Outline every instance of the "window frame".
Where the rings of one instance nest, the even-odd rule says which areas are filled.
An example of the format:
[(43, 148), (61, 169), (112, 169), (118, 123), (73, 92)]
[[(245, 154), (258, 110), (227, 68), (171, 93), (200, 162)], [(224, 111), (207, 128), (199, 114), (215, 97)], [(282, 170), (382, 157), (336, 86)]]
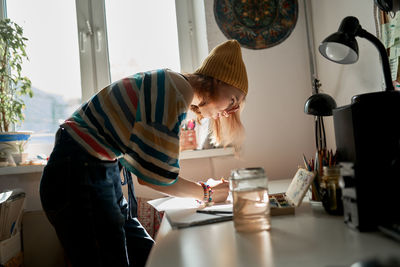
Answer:
[(8, 18), (7, 17), (7, 11), (6, 4), (6, 0), (0, 0), (0, 19)]
[[(87, 100), (101, 89), (111, 83), (110, 67), (108, 49), (106, 18), (105, 1), (91, 0), (76, 0), (77, 21), (79, 40), (82, 89), (82, 102)], [(193, 72), (208, 53), (208, 45), (206, 35), (206, 26), (204, 2), (193, 0), (175, 0), (180, 62), (182, 72)]]
[[(82, 101), (84, 102), (99, 90), (111, 83), (111, 75), (108, 50), (107, 30), (106, 19), (105, 0), (100, 1), (96, 0), (76, 0), (76, 6), (78, 25), (82, 87)], [(194, 0), (175, 0), (177, 29), (178, 33), (179, 56), (181, 72), (191, 73), (196, 69), (207, 56), (209, 51), (208, 46), (206, 26), (206, 19), (204, 1)], [(208, 136), (200, 136), (199, 131), (195, 131), (200, 144), (205, 142)], [(103, 51), (97, 51), (96, 47), (97, 43), (101, 45)], [(210, 124), (206, 123), (200, 127), (208, 128)], [(105, 37), (100, 40), (98, 38), (98, 33)], [(80, 39), (86, 37), (86, 43)], [(80, 46), (85, 43), (85, 47)], [(81, 51), (86, 48), (85, 52)]]
[(90, 97), (96, 93), (102, 88), (108, 85), (111, 81), (109, 60), (108, 59), (108, 49), (105, 14), (105, 6), (104, 1), (82, 0), (75, 0), (76, 5), (79, 49), (81, 79), (82, 97), (82, 102), (87, 101)]

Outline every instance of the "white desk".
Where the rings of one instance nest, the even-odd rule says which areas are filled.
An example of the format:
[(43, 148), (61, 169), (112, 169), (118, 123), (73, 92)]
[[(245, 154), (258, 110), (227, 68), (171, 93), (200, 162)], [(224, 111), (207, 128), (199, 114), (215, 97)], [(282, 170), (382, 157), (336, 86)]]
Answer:
[(275, 216), (271, 218), (272, 226), (270, 231), (250, 234), (237, 233), (234, 229), (233, 221), (176, 230), (172, 228), (165, 216), (155, 243), (149, 257), (146, 267), (242, 267), (273, 266), (277, 267), (286, 266), (306, 267), (337, 266), (348, 266), (357, 261), (378, 257), (385, 259), (395, 255), (400, 258), (400, 243), (393, 240), (378, 232), (370, 233), (360, 233), (349, 228), (344, 223), (342, 217), (331, 216), (327, 214), (319, 207), (312, 207), (309, 202), (304, 202), (296, 211), (296, 215)]

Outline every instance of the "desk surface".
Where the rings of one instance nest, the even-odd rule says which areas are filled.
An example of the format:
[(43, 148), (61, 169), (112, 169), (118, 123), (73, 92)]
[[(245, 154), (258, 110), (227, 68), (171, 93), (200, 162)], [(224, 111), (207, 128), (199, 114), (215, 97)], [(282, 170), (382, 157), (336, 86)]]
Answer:
[(271, 217), (272, 230), (256, 233), (238, 233), (234, 231), (233, 221), (176, 230), (170, 227), (168, 220), (164, 219), (147, 263), (146, 267), (165, 267), (169, 266), (178, 267), (223, 267), (227, 266), (231, 267), (240, 266), (248, 267), (265, 266), (305, 266), (309, 267), (318, 266), (349, 266), (355, 262), (376, 257), (386, 258), (400, 255), (400, 243), (385, 236), (379, 232), (367, 233), (360, 233), (349, 228), (345, 225), (341, 216), (336, 217), (326, 214), (322, 207), (311, 206), (309, 202), (304, 202), (296, 211), (296, 215), (275, 216)]

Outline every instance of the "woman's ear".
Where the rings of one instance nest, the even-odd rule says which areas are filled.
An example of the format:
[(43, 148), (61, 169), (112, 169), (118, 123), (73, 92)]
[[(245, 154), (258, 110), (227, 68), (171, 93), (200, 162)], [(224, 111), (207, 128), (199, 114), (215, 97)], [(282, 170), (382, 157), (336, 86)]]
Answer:
[(213, 79), (212, 82), (213, 87), (216, 88), (216, 86), (217, 86), (221, 83), (223, 83), (219, 80), (214, 78), (211, 79)]

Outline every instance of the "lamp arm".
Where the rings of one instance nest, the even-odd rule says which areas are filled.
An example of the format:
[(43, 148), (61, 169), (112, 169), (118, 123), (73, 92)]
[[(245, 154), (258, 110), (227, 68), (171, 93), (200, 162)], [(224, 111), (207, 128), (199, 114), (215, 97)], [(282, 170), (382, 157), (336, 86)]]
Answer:
[(384, 46), (379, 39), (365, 30), (360, 27), (359, 28), (356, 33), (357, 36), (364, 38), (368, 40), (373, 43), (378, 50), (382, 61), (382, 65), (384, 76), (386, 87), (386, 91), (390, 91), (394, 90), (394, 89), (391, 76), (391, 72), (388, 57), (386, 50)]

